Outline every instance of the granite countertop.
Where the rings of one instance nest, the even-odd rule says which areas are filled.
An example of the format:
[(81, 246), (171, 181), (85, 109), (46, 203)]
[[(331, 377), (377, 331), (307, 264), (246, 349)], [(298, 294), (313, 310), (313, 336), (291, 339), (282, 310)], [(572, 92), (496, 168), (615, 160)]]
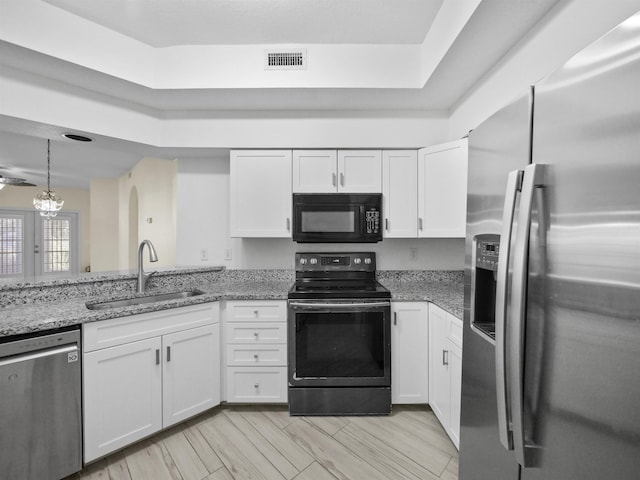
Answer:
[[(42, 294), (42, 288), (33, 288), (32, 299), (19, 297), (13, 303), (0, 308), (0, 337), (34, 332), (120, 317), (221, 300), (286, 300), (288, 291), (293, 283), (292, 273), (287, 271), (273, 273), (269, 271), (236, 271), (222, 272), (218, 269), (205, 272), (198, 278), (185, 276), (186, 280), (178, 284), (171, 284), (167, 281), (157, 280), (157, 285), (141, 295), (120, 288), (110, 289), (101, 284), (93, 290), (91, 295), (76, 292), (66, 295), (61, 293), (78, 287), (72, 284), (56, 285), (53, 293)], [(463, 289), (461, 275), (452, 277), (439, 275), (406, 276), (398, 272), (380, 276), (380, 282), (392, 291), (392, 301), (430, 301), (457, 317), (462, 318)], [(196, 296), (173, 300), (100, 310), (89, 310), (85, 303), (128, 298), (153, 294), (188, 290), (197, 289), (205, 293)], [(17, 294), (24, 295), (22, 289)]]
[(464, 291), (463, 283), (448, 283), (429, 281), (400, 281), (389, 280), (380, 282), (392, 292), (392, 301), (426, 301), (434, 303), (457, 318), (463, 320), (463, 310)]

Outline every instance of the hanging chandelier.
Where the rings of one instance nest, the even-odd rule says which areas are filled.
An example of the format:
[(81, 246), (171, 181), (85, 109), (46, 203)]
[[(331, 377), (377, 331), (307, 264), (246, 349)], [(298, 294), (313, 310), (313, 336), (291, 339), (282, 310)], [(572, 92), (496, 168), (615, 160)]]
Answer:
[(64, 201), (61, 196), (52, 191), (50, 187), (50, 140), (47, 138), (47, 190), (35, 196), (33, 203), (35, 209), (39, 211), (41, 216), (48, 218), (56, 217), (58, 211), (62, 208)]

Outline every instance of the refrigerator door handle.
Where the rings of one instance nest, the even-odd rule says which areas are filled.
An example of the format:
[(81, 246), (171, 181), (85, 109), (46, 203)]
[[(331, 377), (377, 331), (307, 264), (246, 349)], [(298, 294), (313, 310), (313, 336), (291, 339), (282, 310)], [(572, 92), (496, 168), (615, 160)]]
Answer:
[(526, 295), (528, 272), (528, 261), (529, 233), (530, 229), (535, 190), (544, 185), (545, 164), (531, 164), (525, 168), (523, 179), (514, 253), (512, 294), (511, 295), (513, 320), (510, 324), (510, 334), (509, 338), (510, 352), (509, 364), (511, 409), (513, 434), (514, 452), (517, 462), (523, 467), (533, 467), (532, 451), (525, 446), (524, 417), (524, 349), (525, 343)]
[(506, 367), (506, 338), (507, 288), (511, 241), (516, 201), (518, 194), (522, 186), (523, 170), (516, 170), (509, 173), (507, 181), (502, 222), (502, 230), (500, 238), (499, 255), (496, 285), (495, 332), (495, 342), (496, 387), (497, 401), (499, 440), (507, 450), (513, 450), (513, 441), (510, 409)]

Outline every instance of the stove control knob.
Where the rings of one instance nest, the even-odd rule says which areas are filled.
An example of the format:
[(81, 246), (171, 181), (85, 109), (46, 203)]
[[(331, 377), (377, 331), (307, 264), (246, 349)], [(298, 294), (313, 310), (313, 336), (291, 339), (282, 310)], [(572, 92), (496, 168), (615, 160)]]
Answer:
[(365, 258), (364, 262), (368, 265), (371, 264), (371, 258)]
[(301, 265), (305, 265), (307, 263), (307, 259), (305, 258), (300, 258), (299, 262)]
[(358, 265), (360, 264), (362, 260), (359, 258), (355, 258), (354, 260), (354, 264)]
[(315, 258), (311, 258), (310, 260), (310, 264), (315, 265), (318, 263), (317, 259)]

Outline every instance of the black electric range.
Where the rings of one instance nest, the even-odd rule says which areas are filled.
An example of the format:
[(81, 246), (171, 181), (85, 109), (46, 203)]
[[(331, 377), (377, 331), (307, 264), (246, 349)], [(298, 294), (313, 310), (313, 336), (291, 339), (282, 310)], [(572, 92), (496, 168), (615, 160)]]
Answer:
[(374, 252), (362, 252), (318, 253), (296, 253), (296, 280), (288, 295), (289, 406), (291, 415), (377, 415), (391, 413), (391, 333), (390, 292), (376, 280), (376, 257)]

